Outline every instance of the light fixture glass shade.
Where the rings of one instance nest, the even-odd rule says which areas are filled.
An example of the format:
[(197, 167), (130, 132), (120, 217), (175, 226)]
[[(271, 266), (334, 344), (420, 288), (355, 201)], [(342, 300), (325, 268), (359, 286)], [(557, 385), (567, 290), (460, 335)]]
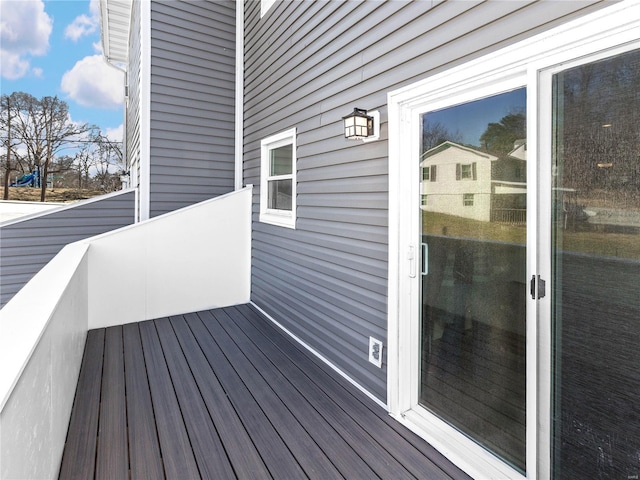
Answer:
[(373, 117), (367, 115), (367, 111), (362, 109), (354, 108), (354, 111), (350, 115), (343, 117), (344, 122), (345, 138), (350, 139), (363, 139), (373, 135)]

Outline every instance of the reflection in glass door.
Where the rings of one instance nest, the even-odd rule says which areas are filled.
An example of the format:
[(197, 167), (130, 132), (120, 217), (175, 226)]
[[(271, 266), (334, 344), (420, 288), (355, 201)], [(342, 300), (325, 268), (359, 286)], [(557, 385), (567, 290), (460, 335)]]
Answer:
[(527, 93), (523, 88), (491, 97), (422, 115), (422, 141), (419, 160), (422, 261), (421, 292), (421, 363), (418, 403), (519, 470), (525, 471), (526, 407), (525, 403), (526, 259), (526, 169), (527, 160), (525, 98)]
[(554, 479), (640, 479), (640, 100), (640, 49), (565, 70), (553, 76), (553, 154), (553, 194), (554, 216), (552, 225), (553, 313), (555, 336)]

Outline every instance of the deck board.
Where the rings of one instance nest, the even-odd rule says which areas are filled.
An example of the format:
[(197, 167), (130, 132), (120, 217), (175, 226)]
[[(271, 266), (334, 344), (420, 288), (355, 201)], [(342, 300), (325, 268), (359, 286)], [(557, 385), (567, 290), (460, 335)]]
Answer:
[[(336, 434), (335, 426), (328, 423), (314, 407), (294, 386), (294, 382), (301, 380), (293, 377), (301, 376), (299, 371), (293, 371), (290, 376), (286, 376), (275, 368), (270, 359), (256, 348), (224, 311), (218, 311), (213, 315), (219, 325), (208, 324), (217, 331), (221, 329), (227, 330), (230, 338), (234, 338), (238, 347), (256, 369), (262, 380), (276, 391), (280, 399), (292, 413), (292, 421), (297, 421), (302, 429), (306, 432), (309, 438), (316, 442), (323, 454), (330, 458), (337, 471), (333, 472), (330, 478), (335, 478), (340, 475), (346, 478), (375, 478), (374, 472), (370, 466), (354, 452), (347, 440)], [(402, 466), (398, 465), (399, 469), (396, 478), (402, 479)], [(306, 453), (305, 445), (301, 445), (303, 451), (297, 450), (298, 455)], [(300, 437), (294, 436), (295, 441)], [(282, 426), (292, 424), (288, 422)]]
[(272, 478), (255, 445), (244, 426), (241, 419), (204, 355), (183, 316), (171, 318), (171, 323), (195, 378), (198, 384), (209, 412), (217, 428), (221, 439), (225, 446), (234, 470), (239, 478), (254, 478), (267, 479)]
[[(386, 461), (389, 456), (400, 461), (405, 469), (412, 473), (417, 478), (447, 478), (446, 468), (452, 466), (448, 461), (425, 442), (384, 414), (380, 415), (381, 409), (369, 399), (357, 393), (354, 388), (323, 364), (309, 357), (307, 353), (292, 344), (290, 340), (261, 319), (257, 312), (247, 305), (228, 310), (240, 313), (246, 323), (245, 328), (250, 331), (249, 323), (256, 331), (251, 337), (257, 340), (275, 356), (274, 346), (290, 361), (277, 362), (284, 368), (289, 370), (298, 365), (304, 365), (305, 374), (315, 386), (304, 389), (314, 402), (322, 396), (317, 392), (323, 392), (325, 396), (331, 399), (333, 404), (339, 406), (340, 411), (335, 414), (339, 417), (334, 422), (347, 426), (349, 431), (384, 432), (384, 435), (376, 435), (376, 440), (387, 454), (376, 458), (371, 458), (371, 453), (365, 450), (364, 454), (374, 465), (378, 460)], [(366, 446), (371, 440), (363, 441), (361, 437), (353, 442), (356, 448)], [(457, 468), (453, 467), (451, 474), (460, 473)], [(421, 451), (415, 444), (428, 447)], [(384, 475), (380, 478), (399, 478)], [(431, 457), (437, 460), (438, 464), (431, 461)], [(368, 404), (369, 408), (363, 408), (363, 404)], [(443, 474), (442, 464), (446, 467)], [(409, 437), (413, 442), (406, 442)], [(268, 348), (268, 342), (273, 346)]]
[[(105, 472), (105, 478), (127, 478), (120, 467), (130, 463), (129, 478), (302, 479), (306, 478), (463, 479), (469, 478), (425, 442), (388, 416), (385, 411), (332, 370), (296, 344), (250, 305), (244, 305), (183, 315), (112, 328), (89, 332), (60, 474), (60, 478), (96, 478)], [(112, 459), (99, 468), (95, 463), (96, 454), (99, 458)], [(129, 437), (122, 440), (123, 418), (127, 423), (125, 432)]]
[[(329, 392), (324, 392), (301, 370), (269, 342), (267, 338), (260, 335), (253, 335), (258, 345), (253, 345), (253, 349), (263, 348), (259, 355), (255, 353), (257, 362), (262, 365), (269, 364), (273, 369), (280, 368), (277, 374), (273, 373), (272, 377), (278, 375), (286, 379), (294, 393), (290, 393), (289, 402), (295, 405), (310, 405), (315, 413), (315, 422), (308, 427), (319, 429), (323, 426), (331, 426), (327, 441), (336, 461), (341, 461), (341, 471), (346, 478), (386, 478), (403, 479), (414, 478), (399, 461), (389, 456), (387, 451), (368, 433), (350, 417), (344, 415), (344, 411), (332, 399)], [(242, 340), (242, 351), (252, 351), (251, 341), (235, 322), (225, 322), (224, 328), (234, 329), (234, 337)], [(229, 315), (237, 321), (244, 320), (239, 311), (229, 309)], [(226, 312), (216, 312), (221, 317)], [(362, 468), (355, 468), (362, 464)], [(342, 441), (337, 443), (336, 438)]]
[(239, 376), (224, 354), (216, 341), (209, 333), (205, 325), (197, 315), (190, 318), (190, 325), (196, 337), (210, 364), (215, 366), (220, 382), (227, 393), (236, 410), (242, 414), (245, 426), (256, 443), (265, 462), (275, 478), (306, 478), (305, 473), (275, 427), (261, 408), (259, 400), (262, 396), (263, 392), (258, 385), (246, 385)]
[(105, 333), (105, 329), (88, 331), (81, 368), (64, 451), (61, 465), (60, 478), (80, 480), (94, 478), (95, 470), (96, 445), (98, 428)]
[(143, 322), (139, 324), (152, 401), (156, 419), (156, 423), (166, 479), (192, 478), (198, 478), (200, 475), (191, 446), (178, 401), (171, 379), (154, 322)]
[(157, 431), (141, 341), (139, 325), (136, 323), (123, 326), (123, 336), (125, 368), (125, 378), (128, 419), (129, 450), (131, 479), (152, 478), (163, 479), (164, 473)]
[(96, 461), (96, 480), (111, 479), (115, 480), (127, 478), (129, 467), (127, 437), (126, 399), (125, 394), (124, 361), (122, 326), (106, 328), (105, 335), (105, 344), (103, 365), (98, 439)]
[(201, 476), (205, 478), (230, 478), (234, 476), (233, 470), (224, 449), (192, 373), (180, 347), (172, 327), (168, 319), (162, 319), (155, 322), (156, 326), (167, 362), (168, 368), (172, 378), (174, 389), (181, 407), (183, 418)]

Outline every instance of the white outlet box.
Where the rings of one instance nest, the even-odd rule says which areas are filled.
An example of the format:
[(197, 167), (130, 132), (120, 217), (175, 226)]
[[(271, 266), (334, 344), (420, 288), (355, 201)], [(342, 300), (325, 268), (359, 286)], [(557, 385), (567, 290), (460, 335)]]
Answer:
[(383, 347), (383, 342), (370, 336), (369, 341), (369, 362), (375, 365), (380, 369), (382, 365)]

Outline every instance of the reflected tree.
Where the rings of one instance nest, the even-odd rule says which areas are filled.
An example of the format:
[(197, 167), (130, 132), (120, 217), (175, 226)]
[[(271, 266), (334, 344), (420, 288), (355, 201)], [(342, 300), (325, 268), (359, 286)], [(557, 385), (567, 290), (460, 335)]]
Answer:
[(557, 106), (563, 122), (561, 131), (563, 139), (558, 155), (563, 158), (563, 179), (570, 179), (571, 183), (563, 186), (581, 190), (606, 189), (616, 189), (621, 193), (640, 192), (640, 186), (640, 92), (640, 50), (622, 56), (571, 69), (558, 76), (557, 88), (560, 99)]
[(513, 150), (516, 140), (526, 138), (526, 116), (524, 112), (507, 114), (498, 122), (492, 122), (488, 124), (487, 128), (480, 138), (481, 144), (483, 149), (488, 152), (499, 157), (504, 156)]
[(423, 121), (422, 136), (422, 149), (421, 154), (447, 141), (451, 141), (455, 143), (462, 143), (462, 136), (459, 131), (451, 132), (446, 126), (439, 122), (434, 122), (430, 121), (425, 117)]

